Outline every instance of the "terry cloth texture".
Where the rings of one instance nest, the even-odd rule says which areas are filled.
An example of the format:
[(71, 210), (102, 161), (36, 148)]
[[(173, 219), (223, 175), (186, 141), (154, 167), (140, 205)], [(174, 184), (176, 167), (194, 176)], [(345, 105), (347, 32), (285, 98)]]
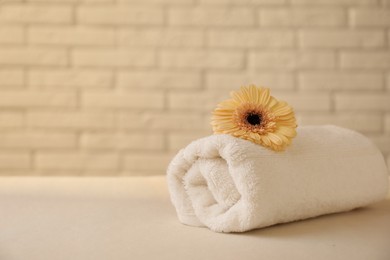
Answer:
[(354, 131), (334, 126), (328, 125), (299, 127), (297, 136), (285, 152), (276, 152), (251, 142), (228, 135), (213, 135), (194, 141), (176, 155), (171, 162), (167, 171), (167, 177), (171, 200), (177, 212), (179, 220), (186, 225), (205, 226), (216, 232), (242, 232), (281, 223), (299, 220), (336, 212), (346, 211), (378, 201), (386, 197), (388, 186), (388, 171), (381, 152), (364, 136)]

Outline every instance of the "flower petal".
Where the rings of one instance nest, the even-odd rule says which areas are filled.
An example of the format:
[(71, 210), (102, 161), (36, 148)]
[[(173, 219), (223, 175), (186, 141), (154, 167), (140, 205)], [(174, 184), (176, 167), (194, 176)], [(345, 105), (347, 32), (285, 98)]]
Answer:
[(266, 88), (261, 92), (260, 97), (259, 103), (265, 106), (267, 106), (269, 101), (270, 101), (270, 90), (267, 88)]
[(279, 132), (284, 135), (288, 137), (295, 137), (296, 135), (296, 130), (294, 128), (284, 127), (280, 127), (278, 128), (278, 132)]
[(269, 136), (270, 141), (278, 145), (282, 145), (283, 144), (283, 140), (279, 137), (279, 135), (272, 133), (268, 133), (268, 138)]
[(261, 141), (264, 142), (265, 145), (270, 146), (271, 144), (271, 142), (267, 135), (262, 135), (261, 137)]
[[(286, 146), (290, 144), (292, 138), (296, 136), (296, 121), (293, 109), (285, 102), (279, 101), (270, 95), (270, 89), (258, 87), (252, 85), (245, 87), (241, 87), (239, 91), (235, 91), (231, 92), (231, 99), (220, 102), (212, 114), (211, 123), (214, 133), (221, 134), (230, 134), (237, 137), (251, 141), (277, 151), (284, 150)], [(258, 113), (261, 117), (262, 123), (254, 125), (247, 121), (247, 117), (248, 113)]]

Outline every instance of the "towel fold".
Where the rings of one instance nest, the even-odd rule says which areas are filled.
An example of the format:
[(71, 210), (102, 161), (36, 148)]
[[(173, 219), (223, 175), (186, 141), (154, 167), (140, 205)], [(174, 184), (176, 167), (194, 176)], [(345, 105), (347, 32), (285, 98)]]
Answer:
[(292, 144), (285, 152), (275, 152), (254, 143), (227, 135), (214, 135), (194, 141), (176, 155), (168, 167), (167, 176), (169, 189), (172, 202), (182, 223), (194, 226), (205, 226), (216, 232), (241, 232), (286, 222), (309, 218), (325, 214), (346, 211), (378, 201), (386, 197), (388, 186), (388, 171), (381, 152), (365, 137), (354, 131), (334, 126), (308, 126), (297, 128), (297, 135)]

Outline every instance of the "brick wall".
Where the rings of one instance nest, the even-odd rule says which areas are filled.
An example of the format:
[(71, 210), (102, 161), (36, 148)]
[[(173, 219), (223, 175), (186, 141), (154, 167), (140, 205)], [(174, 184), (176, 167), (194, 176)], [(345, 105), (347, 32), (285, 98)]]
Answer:
[(2, 0), (0, 4), (0, 175), (141, 175), (164, 174), (168, 162), (177, 150), (196, 138), (210, 134), (209, 115), (217, 102), (228, 97), (229, 91), (245, 84), (253, 83), (270, 87), (274, 95), (289, 102), (295, 107), (300, 124), (335, 124), (354, 129), (367, 135), (379, 146), (390, 164), (390, 1), (386, 0), (54, 0)]

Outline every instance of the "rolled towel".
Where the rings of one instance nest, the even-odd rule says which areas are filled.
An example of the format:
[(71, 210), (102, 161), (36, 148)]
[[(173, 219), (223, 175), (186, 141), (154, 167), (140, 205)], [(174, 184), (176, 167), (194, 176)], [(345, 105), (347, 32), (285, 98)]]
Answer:
[(364, 136), (351, 130), (329, 125), (330, 126), (310, 126), (298, 128), (293, 144), (284, 152), (275, 152), (254, 143), (228, 135), (214, 135), (194, 141), (176, 155), (168, 167), (167, 177), (171, 200), (182, 223), (193, 226), (205, 226), (216, 232), (242, 232), (271, 225), (304, 219), (326, 214), (351, 210), (380, 200), (386, 197), (388, 186), (388, 171), (381, 152)]

